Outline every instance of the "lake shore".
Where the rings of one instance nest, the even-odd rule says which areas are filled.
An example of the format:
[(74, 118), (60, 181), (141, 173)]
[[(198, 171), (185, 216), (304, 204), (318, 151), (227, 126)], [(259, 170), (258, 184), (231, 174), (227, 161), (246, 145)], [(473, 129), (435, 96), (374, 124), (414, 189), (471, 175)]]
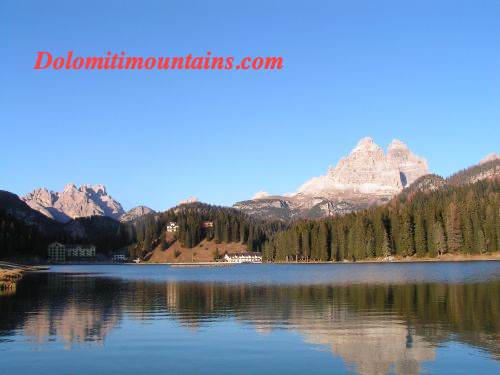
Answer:
[(271, 262), (274, 264), (339, 264), (362, 263), (410, 263), (433, 262), (460, 262), (483, 261), (500, 261), (500, 253), (495, 253), (493, 254), (470, 255), (462, 254), (446, 254), (435, 257), (409, 257), (393, 256), (385, 258), (364, 259), (355, 261), (346, 260), (338, 262), (334, 261), (311, 261), (307, 262), (303, 261), (293, 261)]

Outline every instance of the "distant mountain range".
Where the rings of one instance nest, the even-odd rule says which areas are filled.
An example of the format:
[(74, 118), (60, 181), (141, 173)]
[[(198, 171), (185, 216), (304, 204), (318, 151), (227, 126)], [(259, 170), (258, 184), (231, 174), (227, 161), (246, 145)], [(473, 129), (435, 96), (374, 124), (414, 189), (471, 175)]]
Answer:
[[(500, 154), (490, 154), (477, 165), (457, 173), (445, 179), (429, 173), (427, 161), (423, 157), (415, 155), (404, 143), (394, 139), (388, 147), (387, 153), (369, 137), (361, 139), (348, 156), (341, 159), (334, 168), (329, 168), (326, 175), (313, 178), (306, 182), (294, 194), (278, 195), (272, 196), (263, 192), (258, 193), (253, 199), (236, 203), (232, 207), (258, 219), (286, 221), (303, 218), (319, 218), (357, 211), (385, 203), (403, 191), (408, 192), (419, 190), (436, 190), (448, 184), (456, 186), (474, 182), (500, 174)], [(145, 206), (139, 206), (125, 212), (121, 204), (108, 194), (105, 185), (84, 185), (78, 188), (70, 183), (60, 192), (49, 191), (45, 188), (39, 188), (21, 198), (12, 193), (0, 192), (0, 209), (8, 209), (14, 213), (16, 217), (29, 224), (47, 222), (46, 218), (61, 223), (68, 223), (78, 218), (99, 217), (110, 218), (124, 223), (131, 222), (157, 212)], [(192, 197), (183, 204), (198, 200)]]
[(347, 157), (341, 159), (335, 168), (330, 168), (325, 176), (314, 177), (299, 188), (296, 193), (272, 196), (263, 192), (258, 193), (253, 199), (235, 203), (233, 207), (253, 216), (265, 219), (287, 221), (292, 219), (311, 218), (318, 218), (358, 211), (374, 206), (383, 204), (417, 182), (421, 188), (439, 188), (447, 183), (454, 184), (472, 183), (499, 173), (496, 165), (500, 165), (499, 154), (490, 154), (478, 165), (453, 175), (446, 180), (429, 172), (427, 161), (423, 158), (414, 154), (403, 142), (394, 139), (389, 146), (387, 153), (370, 138), (363, 138)]
[(144, 215), (155, 213), (152, 209), (144, 206), (139, 206), (125, 212), (120, 203), (115, 200), (108, 194), (104, 185), (84, 185), (79, 188), (70, 183), (66, 185), (62, 192), (53, 192), (43, 188), (37, 189), (23, 197), (22, 200), (30, 207), (46, 216), (59, 222), (65, 223), (73, 219), (84, 217), (99, 216), (109, 217), (124, 222), (132, 221)]

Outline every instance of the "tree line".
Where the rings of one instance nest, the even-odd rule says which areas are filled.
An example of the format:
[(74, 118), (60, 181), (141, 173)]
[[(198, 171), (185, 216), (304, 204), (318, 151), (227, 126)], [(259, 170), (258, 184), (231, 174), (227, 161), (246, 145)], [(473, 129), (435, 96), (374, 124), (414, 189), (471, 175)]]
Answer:
[(459, 254), (478, 254), (491, 253), (500, 250), (500, 177), (464, 186), (447, 186), (435, 191), (420, 191), (401, 194), (386, 205), (361, 212), (319, 220), (305, 220), (292, 224), (289, 229), (275, 234), (264, 246), (263, 255), (267, 261), (331, 261), (356, 260), (394, 256), (413, 257), (435, 257), (446, 253)]

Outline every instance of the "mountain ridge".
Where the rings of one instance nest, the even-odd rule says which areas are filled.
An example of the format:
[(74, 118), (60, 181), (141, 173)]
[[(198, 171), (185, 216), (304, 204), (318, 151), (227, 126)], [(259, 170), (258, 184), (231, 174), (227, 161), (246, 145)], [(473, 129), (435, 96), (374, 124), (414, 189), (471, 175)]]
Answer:
[(368, 136), (359, 141), (349, 155), (340, 159), (334, 168), (330, 167), (326, 175), (312, 178), (299, 187), (296, 193), (284, 195), (276, 195), (272, 196), (262, 192), (257, 193), (254, 199), (237, 202), (232, 206), (250, 215), (258, 216), (262, 218), (286, 220), (297, 218), (317, 218), (347, 213), (360, 210), (387, 202), (420, 177), (429, 173), (427, 160), (413, 153), (406, 144), (396, 139), (392, 141), (388, 148), (387, 153)]
[(83, 185), (78, 188), (73, 183), (68, 183), (62, 192), (56, 192), (50, 191), (45, 188), (38, 188), (27, 194), (21, 198), (25, 203), (33, 209), (50, 218), (62, 223), (66, 223), (74, 219), (86, 217), (98, 216), (107, 217), (126, 222), (135, 220), (144, 215), (155, 212), (146, 206), (137, 206), (127, 212), (126, 213), (121, 204), (108, 194), (105, 186), (101, 184), (93, 185)]

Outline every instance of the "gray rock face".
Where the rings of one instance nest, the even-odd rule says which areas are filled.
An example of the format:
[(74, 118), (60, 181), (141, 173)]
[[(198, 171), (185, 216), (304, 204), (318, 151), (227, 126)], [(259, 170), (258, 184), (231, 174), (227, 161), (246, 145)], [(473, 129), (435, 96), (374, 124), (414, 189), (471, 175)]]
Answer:
[(123, 222), (128, 222), (133, 221), (145, 215), (157, 213), (153, 210), (145, 206), (138, 206), (134, 208), (133, 208), (126, 213), (120, 217), (120, 221)]
[(363, 138), (347, 157), (341, 159), (334, 168), (330, 168), (325, 176), (314, 177), (301, 186), (296, 193), (286, 196), (268, 196), (261, 194), (262, 198), (236, 203), (233, 207), (252, 215), (270, 219), (314, 218), (346, 213), (361, 210), (371, 206), (384, 203), (402, 191), (420, 177), (429, 174), (427, 160), (412, 153), (404, 143), (398, 140), (393, 140), (388, 149), (387, 153), (370, 138)]
[(111, 196), (107, 194), (106, 189), (103, 185), (83, 185), (78, 190), (74, 184), (67, 184), (63, 192), (49, 192), (46, 188), (36, 189), (21, 199), (31, 207), (48, 217), (61, 222), (68, 222), (69, 220), (81, 217), (98, 216), (107, 216), (118, 220), (125, 212), (120, 203), (114, 200)]

